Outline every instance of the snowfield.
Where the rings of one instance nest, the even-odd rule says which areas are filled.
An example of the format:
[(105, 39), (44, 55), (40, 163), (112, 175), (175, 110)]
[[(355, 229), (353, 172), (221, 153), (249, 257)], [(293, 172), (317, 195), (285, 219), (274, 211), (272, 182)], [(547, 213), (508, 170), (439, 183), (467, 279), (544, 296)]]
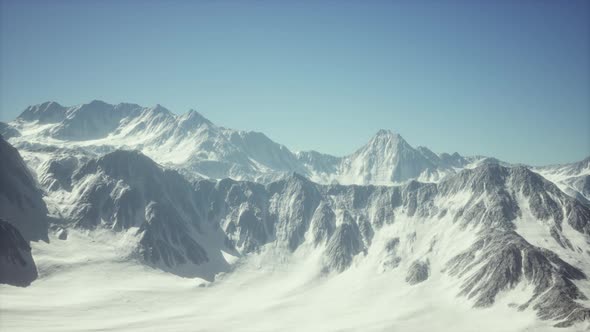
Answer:
[[(456, 282), (442, 274), (434, 274), (429, 282), (407, 287), (403, 274), (395, 270), (377, 274), (369, 256), (341, 274), (323, 274), (317, 268), (317, 257), (303, 248), (295, 253), (292, 258), (255, 255), (237, 265), (232, 273), (218, 276), (211, 283), (199, 278), (183, 278), (124, 259), (128, 237), (103, 232), (91, 233), (71, 231), (67, 240), (62, 241), (52, 236), (49, 244), (41, 242), (33, 243), (33, 251), (41, 277), (27, 288), (0, 285), (0, 331), (152, 331), (156, 330), (179, 331), (438, 331), (564, 331), (568, 329), (553, 328), (550, 321), (538, 321), (533, 310), (517, 311), (509, 306), (513, 301), (520, 301), (518, 294), (504, 297), (492, 308), (474, 309), (469, 301), (456, 296), (459, 290)], [(526, 294), (526, 286), (518, 290)]]

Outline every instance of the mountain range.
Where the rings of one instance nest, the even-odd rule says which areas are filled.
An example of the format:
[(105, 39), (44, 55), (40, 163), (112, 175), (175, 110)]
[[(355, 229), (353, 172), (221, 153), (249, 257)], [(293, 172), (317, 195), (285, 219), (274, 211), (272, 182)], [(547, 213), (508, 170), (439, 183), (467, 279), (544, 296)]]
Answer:
[(485, 159), (481, 157), (466, 158), (456, 154), (436, 154), (424, 147), (413, 148), (399, 135), (387, 130), (381, 130), (365, 145), (349, 156), (337, 157), (311, 151), (293, 153), (285, 146), (274, 142), (262, 133), (234, 130), (216, 126), (194, 110), (181, 115), (176, 115), (160, 105), (153, 107), (143, 107), (133, 104), (110, 105), (100, 101), (94, 101), (87, 104), (71, 107), (64, 107), (54, 102), (50, 102), (29, 107), (13, 122), (0, 126), (1, 133), (20, 149), (40, 151), (57, 147), (68, 150), (83, 151), (85, 155), (94, 156), (119, 149), (129, 149), (138, 150), (162, 165), (179, 170), (192, 178), (252, 180), (259, 182), (268, 182), (291, 172), (296, 172), (318, 183), (325, 183), (390, 185), (414, 179), (430, 182), (437, 181), (446, 175), (455, 173), (460, 169), (473, 166)]
[[(325, 281), (335, 284), (360, 275), (363, 270), (392, 282), (379, 292), (384, 294), (407, 290), (404, 300), (419, 303), (420, 311), (428, 311), (430, 298), (438, 296), (432, 289), (452, 290), (453, 298), (448, 305), (465, 301), (476, 310), (505, 308), (525, 318), (531, 312), (534, 318), (524, 330), (538, 325), (581, 329), (590, 325), (590, 185), (590, 158), (572, 164), (537, 167), (505, 163), (493, 158), (433, 152), (424, 147), (414, 148), (399, 135), (383, 129), (350, 156), (337, 157), (313, 151), (293, 152), (260, 133), (227, 129), (214, 124), (194, 110), (179, 116), (161, 106), (143, 107), (133, 104), (111, 105), (100, 101), (67, 108), (52, 101), (27, 108), (15, 121), (0, 124), (0, 184), (0, 226), (2, 271), (0, 282), (19, 286), (42, 287), (63, 270), (86, 268), (87, 263), (60, 261), (51, 250), (67, 255), (77, 256), (77, 241), (95, 242), (95, 236), (107, 232), (116, 239), (108, 244), (117, 254), (107, 260), (127, 265), (133, 262), (176, 276), (201, 279), (218, 287), (261, 269), (274, 271), (288, 265), (306, 273), (300, 293), (330, 287), (308, 285)], [(19, 328), (17, 310), (7, 304), (9, 327)], [(491, 324), (477, 330), (518, 330)], [(0, 288), (4, 291), (18, 293), (19, 288)], [(372, 301), (369, 293), (362, 301)]]

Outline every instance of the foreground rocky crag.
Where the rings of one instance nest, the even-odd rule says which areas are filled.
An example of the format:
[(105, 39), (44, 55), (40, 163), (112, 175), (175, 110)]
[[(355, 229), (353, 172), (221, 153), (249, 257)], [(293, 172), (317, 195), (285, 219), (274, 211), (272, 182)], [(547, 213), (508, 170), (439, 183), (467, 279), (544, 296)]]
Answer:
[(37, 269), (31, 253), (31, 249), (27, 241), (25, 240), (16, 227), (5, 221), (0, 218), (0, 284), (6, 284), (23, 287), (31, 284), (38, 276)]
[(38, 186), (36, 181), (29, 171), (19, 152), (0, 136), (0, 216), (13, 224), (27, 241), (47, 240), (48, 225), (49, 219), (47, 216), (48, 212), (46, 205), (42, 197), (42, 193)]
[(48, 229), (49, 225), (48, 210), (42, 197), (42, 193), (37, 184), (17, 150), (12, 147), (0, 134), (0, 283), (23, 287), (31, 284), (38, 276), (36, 265), (31, 254), (30, 241), (48, 240)]

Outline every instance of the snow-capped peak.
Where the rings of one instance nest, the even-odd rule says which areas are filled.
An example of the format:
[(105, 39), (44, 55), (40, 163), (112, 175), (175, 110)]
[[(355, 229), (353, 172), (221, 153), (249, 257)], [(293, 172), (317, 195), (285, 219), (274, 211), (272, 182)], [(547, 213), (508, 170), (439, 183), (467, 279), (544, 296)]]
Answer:
[(201, 114), (192, 108), (190, 111), (179, 116), (178, 120), (180, 126), (186, 129), (193, 127), (199, 126), (203, 124), (209, 125), (213, 124)]
[(213, 178), (218, 179), (228, 177), (241, 180), (265, 181), (277, 178), (281, 173), (296, 171), (316, 182), (325, 183), (391, 185), (413, 179), (428, 182), (437, 182), (444, 177), (481, 160), (465, 158), (457, 154), (436, 154), (426, 148), (414, 149), (400, 134), (382, 128), (363, 146), (348, 156), (336, 157), (311, 151), (295, 154), (286, 147), (273, 141), (262, 133), (229, 129), (214, 124), (194, 109), (178, 116), (159, 104), (149, 107), (126, 103), (112, 105), (98, 99), (88, 103), (67, 108), (52, 101), (27, 108), (18, 120), (0, 128), (14, 142), (45, 144), (49, 138), (52, 143), (63, 147), (84, 149), (99, 155), (118, 149), (136, 149), (163, 165), (172, 166), (191, 178)]
[(403, 149), (413, 149), (403, 138), (399, 133), (395, 133), (390, 130), (381, 129), (372, 137), (368, 144), (364, 146), (361, 150), (366, 149), (377, 149), (384, 152), (396, 154), (398, 150)]
[(373, 136), (376, 137), (388, 137), (397, 138), (401, 138), (401, 135), (388, 129), (379, 129), (375, 135)]

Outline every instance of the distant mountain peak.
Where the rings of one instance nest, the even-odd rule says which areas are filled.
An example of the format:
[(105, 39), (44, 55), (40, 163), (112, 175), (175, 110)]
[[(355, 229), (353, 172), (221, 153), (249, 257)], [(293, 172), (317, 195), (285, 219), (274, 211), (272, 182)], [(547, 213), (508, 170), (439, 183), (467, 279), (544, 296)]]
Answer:
[(380, 129), (372, 138), (372, 140), (385, 140), (396, 141), (405, 142), (404, 138), (398, 133), (394, 132), (390, 130), (382, 129)]
[(156, 104), (153, 108), (154, 110), (158, 110), (167, 111), (169, 110), (160, 104)]
[(394, 138), (398, 139), (403, 138), (399, 134), (388, 129), (381, 129), (377, 131), (377, 132), (374, 136), (374, 138)]
[(187, 128), (195, 126), (198, 126), (202, 124), (212, 125), (212, 122), (210, 121), (201, 114), (195, 110), (191, 108), (188, 112), (183, 114), (179, 116), (179, 123), (180, 123), (182, 127)]
[(160, 104), (155, 104), (157, 105), (147, 108), (151, 111), (155, 113), (172, 114), (172, 112), (165, 107)]
[(38, 105), (42, 108), (55, 107), (64, 107), (57, 102), (55, 101), (47, 101)]
[(111, 105), (101, 100), (95, 99), (86, 104), (82, 104), (84, 105), (91, 106), (103, 106), (108, 105), (106, 106), (111, 106)]
[(404, 139), (399, 133), (395, 133), (390, 130), (381, 129), (374, 135), (363, 149), (376, 149), (380, 151), (390, 151), (394, 152), (400, 149), (413, 149)]

